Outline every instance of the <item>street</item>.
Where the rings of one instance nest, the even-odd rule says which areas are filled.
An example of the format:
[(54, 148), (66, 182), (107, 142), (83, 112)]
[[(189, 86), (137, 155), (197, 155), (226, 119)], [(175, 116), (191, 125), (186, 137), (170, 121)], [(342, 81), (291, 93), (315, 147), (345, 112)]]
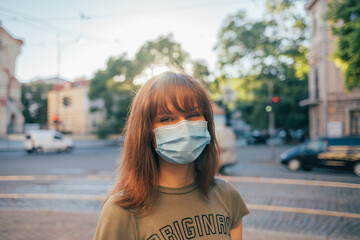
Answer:
[[(0, 151), (0, 239), (91, 239), (94, 232), (103, 201), (116, 181), (116, 171), (121, 153), (119, 147), (103, 147), (75, 149), (72, 153), (49, 153), (28, 155), (22, 151)], [(243, 219), (244, 239), (263, 239), (257, 235), (261, 233), (269, 239), (360, 239), (360, 178), (355, 176), (352, 172), (315, 169), (309, 172), (304, 171), (295, 173), (290, 172), (276, 160), (270, 160), (270, 149), (266, 144), (257, 146), (238, 146), (238, 163), (225, 169), (221, 176), (231, 182), (239, 191), (249, 208), (250, 214)], [(289, 146), (276, 146), (276, 155), (279, 156)]]

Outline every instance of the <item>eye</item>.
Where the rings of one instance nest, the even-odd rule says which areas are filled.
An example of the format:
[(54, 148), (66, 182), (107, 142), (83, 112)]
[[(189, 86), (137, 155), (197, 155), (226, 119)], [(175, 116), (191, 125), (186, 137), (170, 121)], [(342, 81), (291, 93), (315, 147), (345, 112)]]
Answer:
[(173, 119), (172, 118), (168, 117), (162, 117), (164, 118), (160, 118), (159, 122), (169, 122)]
[(190, 116), (187, 117), (192, 118), (196, 118), (201, 116), (202, 115), (198, 112), (194, 112), (188, 115)]

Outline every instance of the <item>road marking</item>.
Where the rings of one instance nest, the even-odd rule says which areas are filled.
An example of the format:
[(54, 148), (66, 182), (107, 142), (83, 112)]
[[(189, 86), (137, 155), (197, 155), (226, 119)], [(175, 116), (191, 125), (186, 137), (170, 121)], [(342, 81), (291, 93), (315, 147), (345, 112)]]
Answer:
[[(299, 185), (315, 186), (330, 187), (351, 188), (360, 189), (360, 184), (353, 183), (335, 182), (328, 181), (310, 180), (293, 179), (277, 178), (252, 177), (229, 176), (219, 176), (222, 178), (227, 180), (231, 182), (244, 182), (259, 183), (276, 184)], [(44, 180), (61, 180), (74, 179), (97, 180), (115, 180), (117, 176), (113, 175), (25, 175), (23, 176), (0, 176), (0, 181), (21, 181)]]
[(74, 179), (79, 178), (89, 180), (111, 180), (116, 179), (116, 176), (112, 175), (24, 175), (22, 176), (0, 176), (0, 181), (22, 181), (43, 180), (59, 180)]
[(310, 180), (293, 179), (275, 178), (252, 177), (247, 177), (225, 176), (221, 176), (221, 178), (225, 179), (232, 182), (244, 182), (261, 183), (278, 184), (299, 185), (315, 186), (330, 187), (351, 188), (360, 189), (360, 184), (353, 183), (335, 182), (326, 181)]
[(17, 199), (21, 198), (26, 199), (57, 199), (76, 200), (90, 200), (103, 201), (107, 198), (106, 197), (105, 195), (78, 195), (60, 194), (0, 194), (0, 199), (8, 198), (13, 199)]
[(360, 214), (358, 213), (341, 212), (337, 211), (332, 211), (315, 209), (301, 208), (292, 207), (278, 206), (271, 205), (251, 204), (246, 204), (249, 209), (252, 210), (258, 210), (273, 211), (284, 212), (297, 213), (315, 215), (333, 216), (338, 217), (356, 218), (360, 218)]
[[(360, 213), (354, 213), (334, 211), (322, 210), (315, 209), (301, 208), (281, 206), (268, 205), (256, 204), (247, 204), (247, 207), (251, 210), (260, 210), (280, 212), (297, 213), (304, 214), (317, 215), (332, 216), (336, 217), (359, 218), (360, 220)], [(104, 195), (79, 195), (57, 194), (0, 194), (0, 199), (50, 199), (81, 200), (85, 200), (104, 201), (107, 197)]]

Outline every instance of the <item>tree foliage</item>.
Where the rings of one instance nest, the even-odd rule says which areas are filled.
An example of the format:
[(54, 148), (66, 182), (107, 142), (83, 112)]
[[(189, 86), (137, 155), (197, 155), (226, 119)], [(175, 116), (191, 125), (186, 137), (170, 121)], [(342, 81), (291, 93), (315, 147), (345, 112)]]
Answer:
[(345, 88), (350, 91), (360, 86), (360, 40), (360, 1), (354, 0), (344, 0), (340, 1), (335, 1), (329, 4), (329, 8), (327, 13), (327, 17), (331, 22), (333, 34), (338, 37), (334, 57), (343, 70), (345, 82)]
[(188, 53), (185, 52), (181, 47), (181, 45), (173, 40), (173, 36), (174, 35), (170, 34), (166, 37), (160, 37), (154, 41), (148, 41), (142, 46), (140, 48), (136, 55), (135, 59), (138, 69), (142, 70), (154, 64), (159, 64), (167, 66), (175, 66), (183, 69), (183, 64), (187, 61), (188, 57)]
[(49, 85), (38, 83), (32, 83), (28, 84), (22, 84), (21, 88), (21, 100), (23, 107), (23, 111), (22, 111), (24, 118), (24, 123), (38, 123), (42, 125), (47, 125), (47, 103), (46, 92), (52, 89), (53, 85)]
[(211, 74), (207, 66), (207, 63), (203, 60), (196, 60), (192, 61), (192, 71), (191, 75), (202, 82), (205, 87), (209, 88), (209, 77)]
[(296, 8), (293, 0), (267, 0), (267, 11), (264, 18), (259, 20), (250, 20), (244, 11), (240, 11), (226, 19), (220, 31), (217, 47), (221, 75), (214, 84), (221, 88), (225, 85), (231, 85), (237, 92), (236, 108), (242, 112), (243, 119), (254, 128), (266, 129), (268, 125), (268, 113), (264, 110), (269, 101), (268, 85), (272, 82), (273, 86), (273, 95), (281, 98), (275, 109), (276, 115), (275, 122), (276, 128), (289, 129), (306, 128), (308, 124), (308, 113), (306, 108), (300, 108), (298, 103), (307, 97), (307, 76), (308, 72), (306, 38), (304, 32), (306, 28), (305, 17)]

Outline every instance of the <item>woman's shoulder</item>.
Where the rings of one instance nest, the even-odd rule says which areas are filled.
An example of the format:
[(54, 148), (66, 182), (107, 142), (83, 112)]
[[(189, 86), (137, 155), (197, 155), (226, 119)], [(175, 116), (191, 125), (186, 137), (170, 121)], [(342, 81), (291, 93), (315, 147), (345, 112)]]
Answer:
[(223, 178), (215, 178), (214, 183), (214, 191), (218, 191), (216, 192), (222, 197), (224, 201), (228, 203), (231, 211), (237, 214), (237, 216), (243, 216), (249, 213), (249, 211), (246, 206), (246, 205), (239, 192), (229, 181)]
[(235, 189), (233, 185), (226, 179), (222, 177), (215, 177), (214, 180), (214, 185), (219, 188), (227, 189), (228, 190)]
[(117, 203), (118, 195), (112, 194), (107, 200), (103, 206), (100, 217), (98, 223), (94, 239), (123, 239), (123, 236), (130, 236), (125, 239), (136, 239), (133, 237), (136, 231), (136, 225), (134, 215), (128, 210), (122, 207)]
[(120, 192), (118, 193), (112, 194), (107, 200), (103, 206), (102, 213), (102, 215), (108, 216), (107, 215), (118, 217), (126, 218), (130, 218), (132, 214), (131, 213), (128, 209), (126, 209), (121, 206), (120, 207), (119, 201), (122, 195)]
[(219, 191), (225, 194), (232, 196), (238, 196), (240, 195), (237, 189), (227, 180), (223, 178), (217, 177), (214, 180), (214, 188), (212, 188), (216, 191)]
[(222, 177), (217, 176), (217, 177), (214, 178), (214, 183), (218, 185), (227, 185), (231, 183), (229, 181)]

